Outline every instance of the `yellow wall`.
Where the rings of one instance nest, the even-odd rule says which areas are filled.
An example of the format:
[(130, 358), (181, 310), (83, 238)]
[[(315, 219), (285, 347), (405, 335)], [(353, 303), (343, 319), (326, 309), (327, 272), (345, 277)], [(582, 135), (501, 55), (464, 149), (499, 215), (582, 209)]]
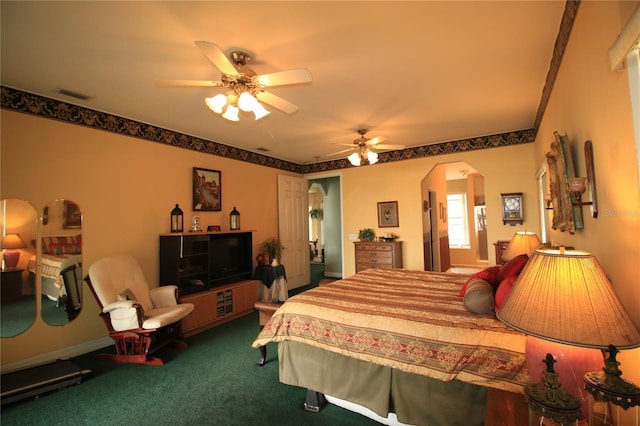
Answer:
[[(410, 160), (342, 170), (345, 251), (345, 275), (355, 274), (354, 246), (348, 239), (348, 234), (356, 234), (360, 228), (370, 227), (379, 235), (387, 231), (397, 234), (403, 242), (403, 254), (404, 268), (423, 270), (422, 227), (422, 205), (421, 182), (436, 165), (463, 160), (485, 177), (485, 187), (489, 243), (502, 239), (510, 239), (517, 230), (531, 230), (539, 233), (540, 221), (537, 215), (536, 181), (535, 176), (537, 168), (532, 159), (533, 144), (521, 145)], [(501, 224), (501, 196), (502, 192), (524, 192), (525, 223), (514, 227)], [(377, 202), (398, 200), (399, 228), (377, 228)], [(442, 184), (442, 202), (446, 203), (446, 184)], [(495, 253), (490, 249), (489, 256), (490, 265), (495, 263)]]
[[(640, 200), (638, 184), (638, 167), (633, 137), (632, 113), (626, 71), (610, 71), (608, 49), (614, 42), (627, 19), (640, 2), (588, 2), (581, 3), (568, 45), (535, 145), (535, 156), (537, 163), (541, 164), (553, 138), (553, 132), (567, 133), (571, 141), (577, 175), (586, 176), (584, 142), (589, 139), (593, 142), (595, 169), (600, 214), (597, 220), (589, 216), (589, 208), (585, 207), (584, 229), (573, 234), (552, 232), (552, 239), (555, 243), (571, 246), (593, 253), (597, 258), (636, 325), (640, 328)], [(625, 378), (640, 384), (640, 349), (621, 351), (619, 358)]]
[[(241, 229), (253, 230), (254, 252), (259, 243), (270, 236), (277, 235), (277, 175), (288, 173), (274, 169), (164, 145), (8, 111), (1, 110), (2, 127), (1, 198), (17, 197), (30, 201), (41, 214), (43, 207), (52, 199), (63, 198), (75, 201), (84, 213), (83, 236), (83, 260), (85, 268), (100, 257), (121, 253), (131, 254), (138, 258), (151, 286), (157, 285), (158, 267), (158, 234), (169, 232), (170, 212), (177, 202), (183, 208), (186, 230), (195, 214), (191, 209), (191, 190), (192, 166), (221, 170), (222, 196), (222, 212), (198, 212), (202, 225), (220, 224), (223, 231), (229, 229), (229, 212), (235, 205), (241, 214)], [(14, 338), (3, 338), (1, 346), (2, 364), (12, 363), (107, 336), (106, 329), (98, 315), (99, 309), (85, 286), (85, 305), (79, 317), (72, 323), (63, 327), (49, 327), (39, 317), (28, 331)]]

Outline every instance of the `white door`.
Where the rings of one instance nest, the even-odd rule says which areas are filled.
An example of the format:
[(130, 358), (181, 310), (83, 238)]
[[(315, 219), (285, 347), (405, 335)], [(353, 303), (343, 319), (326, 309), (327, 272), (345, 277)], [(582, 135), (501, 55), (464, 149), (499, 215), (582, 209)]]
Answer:
[(279, 228), (279, 237), (284, 247), (282, 254), (282, 263), (285, 267), (288, 289), (291, 290), (310, 283), (308, 213), (308, 181), (303, 178), (279, 175), (278, 182)]

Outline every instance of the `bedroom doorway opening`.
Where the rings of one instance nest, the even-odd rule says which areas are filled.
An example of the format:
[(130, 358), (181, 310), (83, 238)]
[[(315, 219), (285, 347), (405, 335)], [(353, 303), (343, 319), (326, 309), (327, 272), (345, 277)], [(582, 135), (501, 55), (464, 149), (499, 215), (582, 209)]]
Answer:
[(486, 214), (484, 187), (484, 176), (466, 162), (455, 162), (436, 165), (425, 177), (421, 183), (423, 211), (422, 217), (424, 260), (424, 269), (445, 272), (453, 266), (477, 268), (485, 267), (488, 263), (488, 250)]
[(341, 237), (342, 233), (341, 210), (341, 182), (339, 176), (333, 176), (313, 179), (309, 179), (309, 235), (310, 285), (317, 285), (320, 279), (329, 278), (342, 278), (343, 257)]

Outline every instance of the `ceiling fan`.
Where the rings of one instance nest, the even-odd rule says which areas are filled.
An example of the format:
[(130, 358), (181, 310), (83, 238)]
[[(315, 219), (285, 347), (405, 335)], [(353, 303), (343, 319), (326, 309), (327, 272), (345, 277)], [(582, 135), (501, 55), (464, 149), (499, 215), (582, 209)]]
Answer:
[(293, 114), (299, 109), (296, 105), (284, 99), (266, 91), (265, 88), (271, 87), (311, 83), (312, 77), (309, 71), (303, 68), (258, 75), (246, 65), (250, 58), (248, 53), (240, 51), (232, 51), (228, 58), (216, 44), (205, 41), (196, 41), (195, 43), (207, 58), (222, 74), (220, 81), (198, 80), (166, 80), (156, 79), (155, 84), (161, 87), (223, 87), (228, 89), (226, 93), (207, 98), (205, 102), (210, 109), (231, 121), (238, 121), (238, 111), (254, 112), (257, 121), (270, 113), (258, 101), (264, 102), (288, 114)]
[(332, 156), (353, 150), (354, 152), (347, 157), (353, 166), (359, 166), (362, 164), (375, 164), (378, 160), (378, 153), (372, 150), (374, 148), (378, 150), (392, 150), (405, 148), (405, 145), (389, 144), (380, 143), (388, 139), (383, 136), (379, 136), (371, 138), (365, 136), (368, 130), (363, 128), (356, 130), (360, 137), (349, 144), (350, 148), (339, 151), (329, 155)]

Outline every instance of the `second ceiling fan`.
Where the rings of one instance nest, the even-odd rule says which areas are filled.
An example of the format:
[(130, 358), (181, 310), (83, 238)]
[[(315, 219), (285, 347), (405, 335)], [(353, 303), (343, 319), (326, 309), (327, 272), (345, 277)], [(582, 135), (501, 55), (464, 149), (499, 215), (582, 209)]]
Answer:
[(259, 75), (245, 65), (251, 58), (246, 52), (234, 51), (227, 57), (223, 51), (215, 44), (207, 41), (196, 41), (195, 43), (207, 58), (222, 74), (220, 81), (200, 80), (154, 80), (157, 85), (163, 87), (223, 87), (229, 90), (223, 94), (221, 93), (205, 100), (208, 107), (213, 111), (232, 121), (239, 121), (238, 114), (239, 110), (253, 112), (257, 120), (269, 114), (259, 101), (266, 103), (288, 114), (293, 114), (299, 109), (296, 105), (265, 90), (266, 88), (271, 87), (311, 83), (312, 77), (309, 71), (303, 68)]
[(332, 156), (351, 151), (355, 151), (347, 157), (353, 166), (359, 166), (363, 164), (375, 164), (378, 160), (378, 153), (373, 150), (373, 148), (381, 150), (393, 150), (406, 148), (404, 145), (392, 144), (382, 144), (383, 141), (387, 140), (387, 138), (383, 136), (379, 136), (371, 138), (365, 136), (368, 131), (367, 129), (362, 128), (357, 130), (357, 132), (360, 136), (360, 138), (356, 139), (350, 144), (351, 148), (345, 149), (329, 155)]

